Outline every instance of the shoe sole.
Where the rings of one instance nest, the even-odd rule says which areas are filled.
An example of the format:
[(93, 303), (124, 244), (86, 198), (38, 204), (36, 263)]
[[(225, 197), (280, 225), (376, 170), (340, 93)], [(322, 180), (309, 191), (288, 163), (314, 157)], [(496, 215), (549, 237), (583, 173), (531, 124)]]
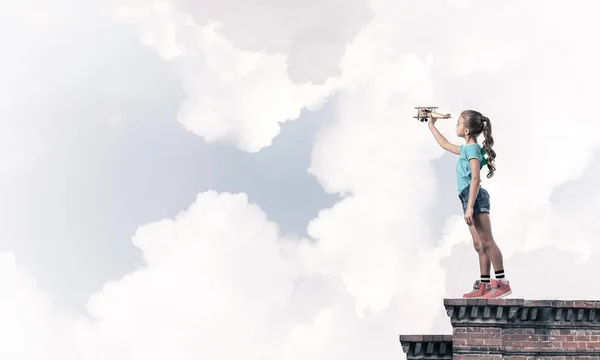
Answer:
[(475, 296), (477, 297), (469, 297), (464, 299), (481, 299), (484, 297), (480, 296)]
[[(489, 299), (501, 299), (512, 294), (512, 290), (509, 290), (509, 291), (499, 296), (494, 297), (490, 298), (486, 298)], [(485, 299), (484, 297), (481, 298)]]

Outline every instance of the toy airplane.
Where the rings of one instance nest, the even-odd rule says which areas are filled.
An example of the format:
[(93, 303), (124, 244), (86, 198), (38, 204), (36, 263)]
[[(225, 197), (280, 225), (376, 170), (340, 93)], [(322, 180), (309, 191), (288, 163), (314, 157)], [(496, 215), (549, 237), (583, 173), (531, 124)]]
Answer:
[(427, 122), (428, 120), (428, 115), (432, 113), (434, 113), (440, 116), (440, 118), (449, 118), (449, 113), (448, 115), (440, 114), (435, 113), (434, 110), (438, 109), (438, 107), (416, 107), (414, 108), (418, 110), (417, 115), (412, 117), (415, 118), (419, 119), (419, 121), (423, 122)]

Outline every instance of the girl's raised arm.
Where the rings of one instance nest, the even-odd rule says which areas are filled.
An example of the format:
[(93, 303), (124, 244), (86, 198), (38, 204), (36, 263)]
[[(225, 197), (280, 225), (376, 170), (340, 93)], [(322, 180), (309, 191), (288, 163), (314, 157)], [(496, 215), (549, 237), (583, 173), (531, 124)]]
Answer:
[(455, 154), (460, 155), (460, 150), (459, 146), (451, 143), (443, 136), (435, 126), (435, 122), (436, 122), (438, 118), (450, 118), (450, 114), (439, 114), (434, 112), (429, 114), (429, 128), (434, 136), (434, 137), (438, 143), (443, 149)]

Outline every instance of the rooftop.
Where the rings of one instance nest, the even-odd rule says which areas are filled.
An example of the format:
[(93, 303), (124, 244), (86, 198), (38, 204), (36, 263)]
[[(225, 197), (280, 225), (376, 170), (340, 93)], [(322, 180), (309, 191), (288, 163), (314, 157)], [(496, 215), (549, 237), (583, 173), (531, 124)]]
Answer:
[(506, 356), (522, 359), (542, 357), (577, 357), (581, 359), (600, 359), (600, 301), (578, 300), (535, 300), (513, 299), (444, 299), (444, 306), (453, 328), (453, 335), (400, 335), (399, 339), (408, 360), (419, 359), (437, 359), (441, 360), (469, 358), (488, 359), (500, 359)]

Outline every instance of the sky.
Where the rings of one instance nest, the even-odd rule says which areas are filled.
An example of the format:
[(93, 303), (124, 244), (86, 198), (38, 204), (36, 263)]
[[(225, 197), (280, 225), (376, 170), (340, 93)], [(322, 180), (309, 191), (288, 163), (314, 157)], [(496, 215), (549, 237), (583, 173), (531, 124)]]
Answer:
[(497, 155), (497, 174), (482, 184), (491, 194), (492, 225), (516, 299), (598, 299), (600, 291), (589, 285), (600, 250), (597, 241), (600, 196), (597, 191), (600, 137), (593, 107), (600, 78), (599, 55), (595, 46), (597, 5), (592, 2), (426, 0), (417, 2), (384, 0), (258, 1), (117, 0), (80, 2), (72, 0), (3, 2), (0, 17), (0, 266), (0, 355), (13, 359), (69, 360), (210, 359), (404, 359), (397, 335), (451, 333), (442, 299), (460, 297), (479, 276), (476, 252), (462, 216), (454, 175), (455, 156), (437, 146), (426, 125), (412, 118), (415, 105), (434, 105), (454, 115), (437, 127), (453, 142), (456, 117), (463, 109), (478, 109), (491, 119)]

